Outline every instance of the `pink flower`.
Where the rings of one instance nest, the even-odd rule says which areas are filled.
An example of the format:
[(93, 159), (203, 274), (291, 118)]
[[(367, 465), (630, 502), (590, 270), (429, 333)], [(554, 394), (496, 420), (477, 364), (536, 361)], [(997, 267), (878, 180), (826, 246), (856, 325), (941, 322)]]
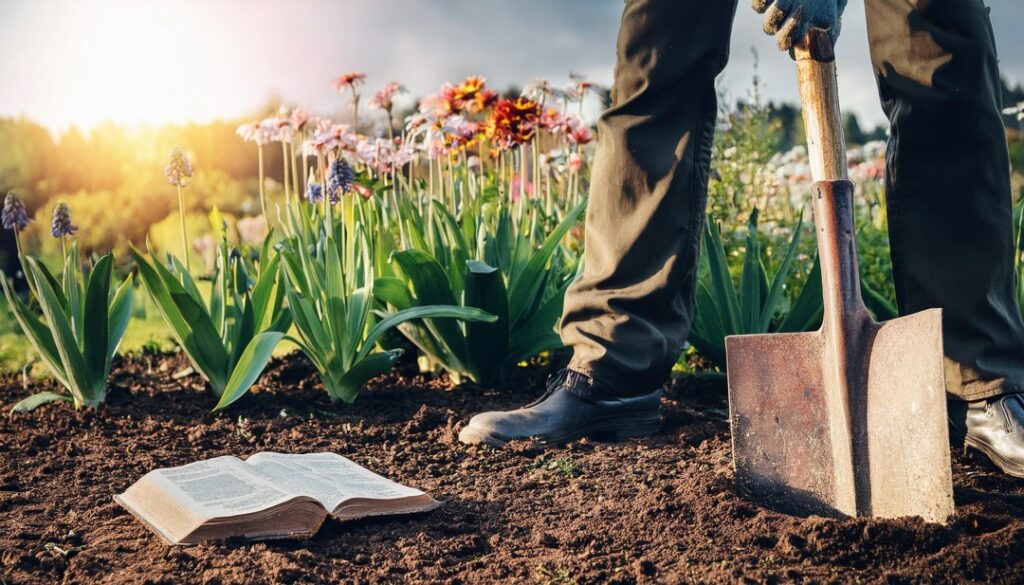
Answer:
[(560, 113), (557, 109), (549, 108), (541, 114), (539, 122), (540, 126), (553, 134), (557, 134), (565, 132), (569, 129), (568, 118)]
[(247, 142), (255, 142), (261, 146), (271, 141), (276, 139), (277, 134), (276, 123), (271, 117), (261, 121), (254, 121), (249, 123), (243, 124), (237, 128), (236, 133)]
[(373, 196), (373, 191), (369, 188), (365, 186), (358, 183), (352, 183), (352, 191), (364, 199), (369, 199)]
[(332, 83), (332, 88), (337, 91), (343, 91), (349, 88), (354, 88), (365, 83), (366, 78), (366, 74), (361, 72), (351, 72), (339, 75)]
[(315, 133), (322, 133), (324, 132), (329, 133), (334, 124), (333, 120), (326, 118), (318, 118), (315, 127)]
[(593, 139), (593, 135), (590, 129), (584, 125), (571, 130), (567, 135), (568, 143), (573, 144), (584, 145), (590, 143)]
[(294, 140), (296, 133), (296, 129), (289, 117), (279, 117), (274, 120), (274, 125), (276, 129), (276, 140), (285, 143), (290, 143)]
[(568, 167), (571, 172), (578, 172), (582, 166), (583, 160), (582, 156), (578, 153), (571, 153), (568, 158)]
[(392, 81), (384, 85), (374, 96), (371, 101), (371, 106), (390, 112), (393, 107), (393, 99), (395, 95), (406, 92), (405, 88), (396, 82)]
[[(510, 189), (511, 198), (512, 202), (518, 202), (520, 194), (522, 178), (518, 174), (513, 177), (511, 182)], [(527, 179), (525, 182), (524, 188), (527, 198), (534, 198), (534, 190), (533, 183)]]
[(295, 108), (290, 115), (290, 121), (295, 128), (300, 131), (303, 129), (307, 122), (313, 118), (313, 114), (309, 109), (303, 108)]
[(567, 133), (567, 141), (571, 144), (585, 145), (593, 140), (593, 134), (580, 118), (571, 115), (566, 117)]

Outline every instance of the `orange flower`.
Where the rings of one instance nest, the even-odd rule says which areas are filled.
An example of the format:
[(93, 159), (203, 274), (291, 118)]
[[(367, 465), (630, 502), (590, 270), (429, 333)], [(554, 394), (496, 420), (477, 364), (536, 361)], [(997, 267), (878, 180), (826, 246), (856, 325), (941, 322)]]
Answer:
[(485, 78), (480, 76), (468, 76), (457, 88), (455, 94), (455, 98), (460, 101), (467, 102), (473, 101), (484, 87), (485, 82)]
[(540, 108), (538, 103), (526, 98), (520, 97), (514, 100), (510, 99), (501, 99), (496, 102), (490, 115), (487, 120), (485, 130), (487, 136), (501, 148), (508, 148), (525, 143), (535, 135), (540, 114)]
[(497, 91), (489, 88), (484, 88), (475, 94), (474, 99), (467, 104), (467, 109), (472, 113), (479, 113), (491, 106), (493, 106), (500, 96)]

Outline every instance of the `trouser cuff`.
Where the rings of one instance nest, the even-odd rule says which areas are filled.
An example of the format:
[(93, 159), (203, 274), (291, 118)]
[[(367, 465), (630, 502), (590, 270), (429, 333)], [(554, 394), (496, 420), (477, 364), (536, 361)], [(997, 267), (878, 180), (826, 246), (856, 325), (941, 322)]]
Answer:
[(605, 372), (570, 362), (566, 372), (566, 379), (564, 383), (567, 390), (583, 398), (608, 399), (637, 397), (652, 392), (661, 385), (639, 385), (635, 383), (629, 384), (623, 382)]
[(1024, 392), (1024, 381), (1011, 379), (1007, 377), (986, 375), (974, 368), (960, 363), (950, 358), (944, 358), (947, 395), (948, 399), (973, 402), (992, 398), (1003, 395)]

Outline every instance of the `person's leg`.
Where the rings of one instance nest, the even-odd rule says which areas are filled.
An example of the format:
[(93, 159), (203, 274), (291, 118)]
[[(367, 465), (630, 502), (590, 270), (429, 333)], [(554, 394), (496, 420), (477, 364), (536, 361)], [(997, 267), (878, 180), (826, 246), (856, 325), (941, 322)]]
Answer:
[(699, 241), (704, 218), (711, 146), (717, 113), (715, 78), (726, 64), (736, 0), (632, 0), (627, 3), (620, 30), (611, 108), (602, 115), (586, 220), (584, 275), (566, 294), (561, 338), (574, 352), (569, 368), (594, 380), (603, 394), (634, 395), (652, 391), (666, 379), (682, 348), (691, 323)]
[(614, 434), (620, 438), (652, 433), (658, 428), (659, 385), (666, 378), (688, 332), (692, 313), (700, 231), (704, 217), (706, 188), (717, 107), (714, 80), (725, 64), (736, 0), (627, 0), (620, 28), (611, 108), (601, 116), (587, 215), (584, 276), (566, 294), (562, 339), (575, 351), (569, 369), (550, 380), (547, 393), (532, 405), (509, 412), (488, 412), (474, 416), (460, 433), (461, 442), (502, 446), (509, 440), (531, 437), (557, 444), (587, 434)]
[[(988, 406), (1005, 400), (992, 398), (1024, 390), (1024, 326), (1016, 300), (1013, 267), (1014, 250), (1008, 153), (1000, 112), (1000, 82), (995, 44), (987, 9), (981, 0), (866, 0), (869, 41), (883, 107), (892, 125), (885, 168), (889, 226), (895, 287), (901, 315), (935, 307), (942, 308), (948, 391), (952, 398), (975, 403), (995, 421), (996, 409), (1011, 418), (1024, 407), (1016, 398), (999, 410)], [(969, 414), (966, 403), (954, 401), (949, 404), (955, 430)], [(1023, 441), (1016, 456), (1024, 455)], [(1010, 430), (1013, 424), (996, 426)]]

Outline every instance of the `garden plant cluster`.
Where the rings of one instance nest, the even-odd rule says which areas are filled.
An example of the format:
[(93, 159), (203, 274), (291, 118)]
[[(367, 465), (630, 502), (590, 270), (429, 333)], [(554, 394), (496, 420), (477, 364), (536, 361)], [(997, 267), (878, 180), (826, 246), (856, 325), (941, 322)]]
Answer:
[[(294, 344), (312, 364), (331, 399), (352, 403), (365, 382), (391, 369), (406, 348), (414, 347), (422, 370), (489, 387), (499, 386), (515, 368), (531, 360), (553, 358), (562, 347), (557, 329), (566, 290), (582, 269), (583, 217), (596, 130), (583, 121), (584, 100), (605, 90), (576, 75), (564, 89), (539, 80), (517, 95), (503, 96), (476, 76), (443, 85), (437, 93), (420, 100), (414, 113), (395, 125), (395, 100), (404, 87), (391, 81), (370, 97), (368, 106), (383, 113), (387, 122), (373, 133), (359, 115), (367, 75), (356, 72), (339, 76), (332, 86), (347, 99), (352, 118), (341, 122), (298, 107), (238, 127), (238, 138), (255, 144), (259, 171), (259, 209), (251, 216), (232, 223), (214, 206), (209, 211), (209, 232), (190, 238), (186, 214), (194, 171), (189, 155), (175, 148), (163, 172), (177, 197), (181, 256), (153, 246), (131, 247), (120, 273), (112, 254), (82, 254), (67, 205), (54, 206), (50, 233), (60, 241), (62, 264), (56, 271), (23, 247), (20, 235), (31, 221), (16, 193), (6, 194), (2, 226), (16, 233), (24, 292), (5, 274), (2, 284), (9, 309), (40, 360), (65, 391), (32, 394), (14, 408), (26, 411), (52, 401), (71, 401), (76, 408), (101, 405), (114, 357), (135, 313), (136, 287), (145, 290), (168, 332), (223, 409), (245, 395), (282, 342)], [(758, 98), (756, 81), (751, 101), (721, 115), (709, 193), (710, 220), (704, 234), (693, 328), (679, 368), (723, 369), (725, 335), (810, 330), (820, 324), (821, 292), (812, 231), (804, 210), (810, 183), (805, 149), (798, 145), (779, 153), (779, 129)], [(889, 274), (882, 180), (883, 143), (870, 142), (849, 152), (851, 178), (858, 184), (858, 223), (863, 285), (871, 310), (881, 319), (896, 315)], [(280, 152), (281, 176), (266, 177), (265, 160), (273, 149)]]

